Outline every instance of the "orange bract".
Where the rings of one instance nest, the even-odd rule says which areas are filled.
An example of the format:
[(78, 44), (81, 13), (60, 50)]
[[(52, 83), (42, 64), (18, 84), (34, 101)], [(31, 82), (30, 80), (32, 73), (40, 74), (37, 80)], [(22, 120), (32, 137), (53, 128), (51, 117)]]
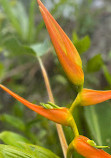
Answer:
[(68, 77), (74, 85), (81, 86), (83, 85), (84, 81), (84, 74), (82, 68), (82, 62), (80, 57), (76, 49), (73, 44), (65, 33), (62, 29), (49, 12), (45, 7), (40, 0), (37, 0), (42, 15), (48, 31), (54, 47), (59, 60), (64, 70)]
[(89, 89), (84, 89), (80, 92), (79, 96), (80, 100), (80, 104), (81, 106), (85, 106), (97, 104), (105, 101), (111, 99), (111, 90), (107, 91), (100, 91)]
[(111, 155), (110, 155), (101, 149), (96, 149), (98, 148), (93, 147), (86, 142), (89, 140), (87, 137), (83, 136), (79, 135), (81, 136), (76, 137), (73, 142), (73, 145), (77, 152), (86, 158), (111, 158)]
[(71, 115), (68, 110), (67, 108), (55, 109), (46, 109), (42, 107), (29, 102), (30, 101), (28, 101), (24, 99), (18, 95), (11, 91), (7, 88), (4, 86), (0, 84), (0, 87), (11, 95), (19, 101), (25, 105), (32, 110), (45, 117), (49, 119), (50, 120), (55, 121), (53, 122), (59, 123), (64, 125), (69, 126), (69, 121), (68, 123), (70, 116), (71, 118)]

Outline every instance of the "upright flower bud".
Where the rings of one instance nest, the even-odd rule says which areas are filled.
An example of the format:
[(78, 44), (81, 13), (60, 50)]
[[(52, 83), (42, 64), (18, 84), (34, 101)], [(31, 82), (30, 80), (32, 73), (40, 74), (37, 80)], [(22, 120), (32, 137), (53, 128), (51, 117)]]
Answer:
[(82, 62), (80, 57), (76, 49), (73, 44), (65, 33), (62, 29), (49, 12), (45, 7), (40, 0), (37, 0), (42, 15), (46, 26), (50, 36), (52, 42), (59, 60), (65, 72), (72, 83), (77, 86), (82, 87), (84, 82), (84, 74), (82, 68)]
[(72, 145), (80, 155), (84, 156), (86, 158), (111, 158), (111, 155), (107, 153), (103, 150), (102, 149), (98, 149), (90, 145), (88, 142), (90, 139), (87, 138), (87, 137), (79, 135), (80, 136), (76, 137), (72, 143)]
[(107, 91), (100, 91), (89, 89), (83, 89), (80, 93), (79, 95), (78, 93), (79, 101), (80, 99), (80, 104), (81, 106), (85, 106), (97, 104), (105, 101), (111, 99), (111, 90)]
[(0, 87), (8, 93), (19, 101), (32, 110), (46, 118), (57, 123), (67, 126), (70, 126), (70, 118), (72, 118), (72, 116), (67, 108), (63, 108), (55, 109), (57, 108), (53, 109), (47, 109), (42, 107), (29, 102), (29, 101), (26, 100), (21, 97), (10, 90), (4, 86), (0, 84)]

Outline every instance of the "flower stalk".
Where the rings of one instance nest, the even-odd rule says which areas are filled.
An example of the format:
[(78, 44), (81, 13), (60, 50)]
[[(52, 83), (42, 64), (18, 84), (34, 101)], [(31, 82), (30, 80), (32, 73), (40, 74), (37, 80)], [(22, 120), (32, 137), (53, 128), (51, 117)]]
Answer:
[[(48, 75), (44, 66), (40, 58), (38, 58), (41, 69), (43, 76), (47, 91), (49, 98), (49, 99), (52, 103), (56, 103), (54, 101), (54, 99), (51, 88), (49, 80)], [(63, 152), (65, 158), (66, 158), (66, 155), (68, 147), (66, 139), (61, 125), (57, 124), (56, 123), (56, 127), (60, 142)]]

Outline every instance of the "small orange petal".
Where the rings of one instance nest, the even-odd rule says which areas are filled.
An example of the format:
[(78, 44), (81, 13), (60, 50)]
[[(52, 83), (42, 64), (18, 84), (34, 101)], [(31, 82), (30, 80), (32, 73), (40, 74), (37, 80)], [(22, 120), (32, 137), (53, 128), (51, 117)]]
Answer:
[(97, 104), (105, 101), (111, 99), (111, 90), (107, 91), (100, 91), (89, 89), (84, 89), (80, 92), (79, 96), (80, 100), (80, 104), (81, 106), (85, 106)]
[(87, 137), (79, 135), (79, 136), (74, 139), (73, 144), (74, 147), (78, 153), (86, 158), (111, 158), (111, 155), (107, 153), (101, 149), (96, 149), (98, 148), (93, 147), (86, 142), (89, 140)]
[(46, 109), (38, 105), (36, 105), (32, 103), (31, 103), (18, 95), (13, 92), (4, 86), (0, 84), (0, 87), (8, 93), (19, 101), (32, 110), (45, 117), (50, 120), (55, 121), (53, 122), (59, 123), (64, 125), (69, 126), (69, 117), (71, 117), (71, 114), (70, 114), (68, 109), (67, 108), (55, 109)]
[(84, 74), (82, 68), (82, 62), (78, 52), (77, 51), (73, 44), (65, 33), (62, 29), (49, 12), (45, 7), (40, 0), (37, 0), (39, 5), (40, 10), (42, 15), (48, 31), (53, 44), (57, 55), (60, 62), (65, 72), (73, 84), (77, 85), (83, 85), (84, 79)]

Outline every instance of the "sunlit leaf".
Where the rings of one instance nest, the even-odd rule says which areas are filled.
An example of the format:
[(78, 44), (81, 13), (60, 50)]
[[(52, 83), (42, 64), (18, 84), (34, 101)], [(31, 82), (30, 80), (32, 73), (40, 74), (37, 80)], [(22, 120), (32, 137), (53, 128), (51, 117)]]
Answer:
[(20, 144), (20, 142), (29, 143), (31, 142), (29, 141), (24, 137), (19, 134), (17, 134), (13, 132), (8, 131), (4, 131), (0, 133), (0, 138), (5, 144), (10, 145), (17, 147), (18, 147), (22, 146)]
[(28, 153), (18, 148), (12, 146), (6, 145), (0, 145), (0, 154), (1, 158), (34, 158), (36, 157), (31, 157), (33, 156)]
[(38, 158), (59, 158), (59, 157), (49, 150), (45, 148), (38, 146), (30, 144), (23, 143), (19, 143), (23, 146), (21, 148), (30, 154), (35, 158), (37, 157)]

